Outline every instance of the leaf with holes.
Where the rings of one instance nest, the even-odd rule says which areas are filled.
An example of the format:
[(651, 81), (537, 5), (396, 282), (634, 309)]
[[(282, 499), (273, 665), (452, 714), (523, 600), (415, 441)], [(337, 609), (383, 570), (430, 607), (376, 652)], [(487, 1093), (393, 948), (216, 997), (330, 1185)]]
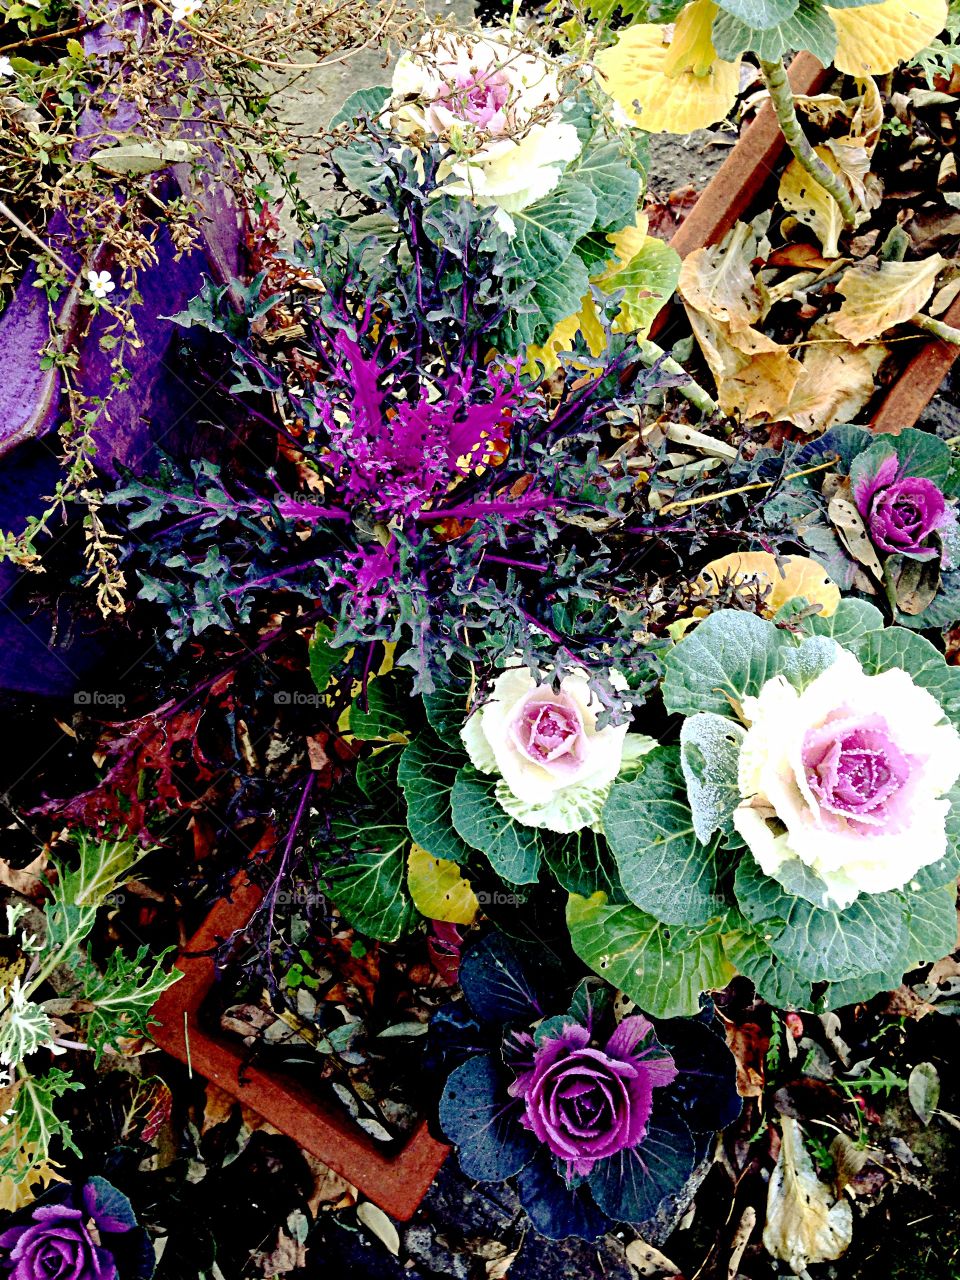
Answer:
[(654, 1017), (694, 1016), (699, 1010), (701, 993), (725, 986), (735, 971), (722, 950), (719, 919), (698, 929), (666, 926), (632, 904), (612, 903), (600, 892), (587, 899), (573, 894), (567, 904), (567, 922), (573, 947), (582, 960)]

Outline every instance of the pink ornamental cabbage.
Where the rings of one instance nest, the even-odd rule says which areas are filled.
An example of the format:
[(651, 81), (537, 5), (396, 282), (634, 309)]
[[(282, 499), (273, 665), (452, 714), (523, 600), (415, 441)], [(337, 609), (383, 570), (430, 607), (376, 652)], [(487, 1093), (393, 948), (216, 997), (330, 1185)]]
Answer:
[(943, 494), (934, 482), (926, 478), (900, 474), (898, 456), (892, 455), (884, 459), (874, 474), (862, 477), (854, 484), (854, 498), (858, 509), (867, 525), (873, 544), (885, 553), (904, 553), (923, 558), (931, 558), (937, 553), (929, 544), (930, 535), (955, 524), (955, 515), (947, 505)]
[(670, 1084), (678, 1074), (673, 1059), (657, 1041), (650, 1022), (640, 1014), (623, 1019), (601, 1050), (590, 1046), (591, 1032), (586, 1026), (568, 1023), (558, 1037), (545, 1039), (537, 1048), (530, 1068), (519, 1073), (509, 1092), (524, 1101), (523, 1125), (576, 1175), (587, 1176), (599, 1161), (640, 1145), (646, 1134), (653, 1104), (653, 1089)]

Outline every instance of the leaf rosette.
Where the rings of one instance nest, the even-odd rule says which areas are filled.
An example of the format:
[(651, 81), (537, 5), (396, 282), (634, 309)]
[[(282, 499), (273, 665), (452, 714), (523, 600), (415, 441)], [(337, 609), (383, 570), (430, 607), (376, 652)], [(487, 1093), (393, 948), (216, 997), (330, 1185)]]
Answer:
[(598, 895), (571, 899), (568, 917), (574, 947), (587, 962), (638, 1000), (667, 986), (671, 1013), (694, 1013), (701, 992), (724, 984), (735, 969), (752, 979), (765, 999), (782, 1006), (841, 1005), (898, 985), (904, 972), (950, 952), (955, 944), (955, 882), (960, 860), (957, 846), (960, 761), (960, 675), (927, 640), (901, 627), (884, 627), (880, 613), (864, 601), (846, 599), (826, 618), (787, 607), (777, 621), (723, 609), (702, 621), (666, 657), (663, 696), (667, 711), (684, 716), (678, 743), (651, 751), (631, 778), (615, 782), (604, 809), (603, 826), (627, 902)]
[(515, 1178), (520, 1198), (537, 1232), (552, 1238), (575, 1236), (592, 1240), (610, 1229), (611, 1221), (641, 1223), (673, 1213), (686, 1185), (707, 1156), (715, 1132), (735, 1120), (740, 1110), (734, 1062), (709, 1013), (697, 1020), (653, 1022), (637, 1011), (616, 1019), (612, 988), (592, 978), (579, 984), (571, 1001), (558, 972), (537, 954), (491, 932), (465, 952), (459, 974), (467, 1002), (436, 1015), (431, 1028), (432, 1055), (449, 1073), (440, 1106), (440, 1126), (457, 1147), (465, 1174), (484, 1182)]

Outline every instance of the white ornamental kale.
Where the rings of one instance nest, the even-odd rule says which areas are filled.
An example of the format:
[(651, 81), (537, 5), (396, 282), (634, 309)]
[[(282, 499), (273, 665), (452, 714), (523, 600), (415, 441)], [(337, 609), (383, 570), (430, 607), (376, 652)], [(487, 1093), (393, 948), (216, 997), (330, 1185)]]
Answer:
[[(474, 766), (483, 773), (500, 775), (495, 797), (507, 813), (521, 823), (567, 834), (597, 823), (611, 784), (622, 768), (629, 724), (596, 726), (602, 708), (583, 673), (568, 675), (555, 693), (549, 683), (540, 683), (525, 669), (514, 669), (503, 672), (495, 681), (489, 698), (468, 720), (461, 735)], [(628, 754), (648, 750), (653, 740), (632, 734)], [(615, 688), (626, 689), (627, 681), (615, 671), (610, 678)]]
[(765, 874), (778, 878), (784, 863), (797, 858), (825, 882), (834, 906), (847, 907), (862, 893), (875, 894), (907, 886), (921, 868), (942, 859), (947, 849), (946, 819), (950, 804), (946, 794), (960, 776), (960, 735), (946, 720), (936, 699), (899, 668), (868, 675), (852, 653), (841, 649), (835, 662), (800, 691), (779, 674), (765, 683), (756, 696), (744, 698), (743, 713), (748, 726), (739, 756), (738, 783), (741, 799), (732, 820)]
[(547, 60), (512, 44), (509, 32), (485, 30), (473, 37), (435, 31), (420, 47), (401, 56), (394, 72), (391, 96), (385, 108), (384, 123), (416, 147), (442, 142), (451, 148), (437, 175), (445, 194), (466, 197), (482, 207), (491, 205), (502, 228), (512, 235), (515, 226), (508, 214), (522, 210), (551, 192), (582, 148), (575, 128), (558, 114), (561, 95), (557, 71)]

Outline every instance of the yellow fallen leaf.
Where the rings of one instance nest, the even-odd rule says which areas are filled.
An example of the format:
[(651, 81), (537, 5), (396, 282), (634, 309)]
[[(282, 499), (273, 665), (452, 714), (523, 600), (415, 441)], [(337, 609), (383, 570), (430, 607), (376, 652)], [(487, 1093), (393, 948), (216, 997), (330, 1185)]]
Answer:
[(722, 244), (698, 249), (686, 257), (681, 268), (677, 288), (685, 303), (712, 319), (724, 323), (734, 330), (749, 328), (763, 317), (763, 297), (750, 265), (756, 250), (756, 240), (748, 224), (740, 222)]
[[(820, 243), (826, 258), (839, 257), (838, 239), (844, 227), (843, 216), (835, 199), (794, 159), (787, 166), (781, 178), (778, 195), (782, 205), (813, 231)], [(820, 159), (835, 173), (842, 173), (841, 166), (831, 150), (824, 145), (814, 148)]]
[(673, 27), (641, 23), (629, 27), (621, 33), (616, 44), (596, 55), (595, 63), (604, 78), (604, 87), (642, 130), (683, 134), (708, 126), (724, 118), (733, 106), (739, 91), (740, 58), (732, 63), (718, 59), (709, 34), (718, 8), (711, 0), (694, 0), (683, 9)]
[(882, 75), (894, 70), (898, 63), (913, 57), (945, 28), (948, 10), (947, 0), (884, 0), (861, 8), (826, 9), (836, 26), (838, 41), (834, 64), (842, 73), (860, 77), (867, 75)]
[(910, 319), (921, 310), (932, 294), (938, 274), (947, 263), (938, 253), (928, 258), (911, 262), (879, 262), (848, 268), (838, 285), (838, 290), (845, 300), (838, 313), (832, 317), (832, 325), (837, 332), (856, 346), (871, 341), (894, 326)]
[(835, 612), (841, 598), (839, 589), (819, 563), (806, 556), (785, 556), (778, 560), (771, 552), (734, 552), (712, 561), (704, 567), (695, 583), (707, 595), (716, 595), (722, 582), (732, 582), (745, 585), (754, 584), (769, 591), (764, 600), (764, 614), (772, 617), (789, 601), (799, 598), (820, 606), (820, 616), (830, 616)]
[(803, 349), (802, 370), (791, 399), (782, 411), (781, 420), (793, 424), (808, 433), (825, 431), (834, 425), (852, 421), (857, 413), (864, 408), (874, 394), (876, 374), (890, 350), (880, 343), (859, 348), (837, 338), (836, 332), (827, 324), (818, 322), (809, 332), (808, 337), (814, 344)]
[(474, 920), (479, 909), (478, 901), (468, 881), (463, 878), (457, 865), (452, 861), (436, 858), (414, 843), (408, 856), (408, 890), (418, 911), (427, 918), (458, 924), (468, 925)]
[(853, 1222), (850, 1204), (844, 1199), (836, 1200), (828, 1187), (817, 1178), (810, 1156), (804, 1146), (799, 1126), (794, 1119), (784, 1116), (782, 1120), (782, 1140), (780, 1153), (768, 1187), (766, 1223), (763, 1234), (763, 1243), (772, 1256), (785, 1262), (798, 1275), (811, 1265), (840, 1258), (852, 1240)]

